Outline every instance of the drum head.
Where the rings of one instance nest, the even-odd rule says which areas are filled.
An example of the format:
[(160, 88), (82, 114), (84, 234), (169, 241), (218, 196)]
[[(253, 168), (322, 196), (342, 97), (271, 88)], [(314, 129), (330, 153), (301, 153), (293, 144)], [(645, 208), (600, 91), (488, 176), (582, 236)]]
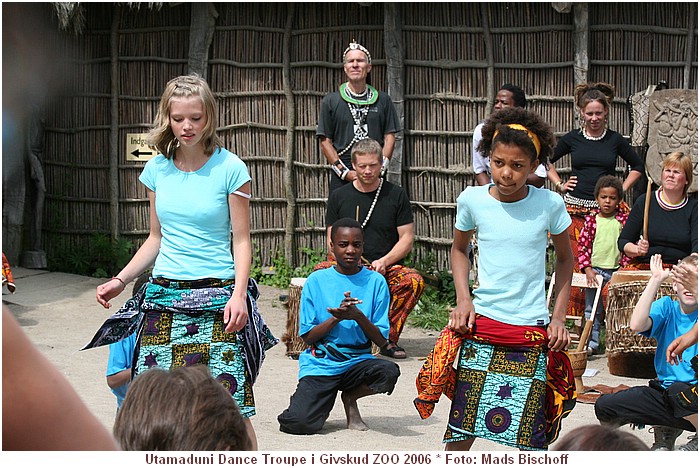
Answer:
[(688, 192), (697, 192), (698, 131), (697, 125), (698, 109), (698, 99), (697, 90), (671, 89), (656, 91), (650, 96), (648, 139), (649, 148), (646, 157), (646, 170), (653, 182), (661, 186), (662, 162), (667, 155), (676, 151), (680, 151), (690, 155), (694, 164), (693, 171), (693, 180)]

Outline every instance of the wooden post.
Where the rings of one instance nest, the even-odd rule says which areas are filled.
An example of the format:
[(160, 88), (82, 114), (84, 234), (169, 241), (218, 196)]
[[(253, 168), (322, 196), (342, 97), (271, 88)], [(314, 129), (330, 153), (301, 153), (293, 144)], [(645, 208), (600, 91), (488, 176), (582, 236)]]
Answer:
[(688, 32), (686, 42), (686, 58), (683, 76), (683, 89), (690, 89), (690, 77), (693, 64), (694, 54), (693, 55), (694, 47), (694, 43), (697, 9), (697, 5), (694, 3), (689, 4), (691, 12), (688, 16)]
[(398, 115), (401, 129), (396, 135), (396, 140), (391, 160), (388, 168), (387, 181), (401, 186), (401, 176), (403, 149), (405, 113), (404, 98), (404, 48), (402, 30), (402, 20), (400, 6), (396, 3), (386, 3), (384, 9), (384, 37), (387, 66), (387, 89)]
[(588, 45), (589, 37), (589, 15), (587, 3), (573, 3), (573, 10), (574, 32), (573, 42), (574, 50), (574, 81), (575, 85), (587, 82), (589, 67)]
[(110, 30), (110, 72), (111, 76), (110, 117), (109, 150), (109, 189), (110, 223), (110, 234), (112, 239), (115, 240), (119, 237), (119, 170), (118, 166), (119, 160), (118, 146), (119, 132), (119, 99), (120, 85), (119, 62), (119, 34), (118, 30), (120, 22), (121, 12), (121, 8), (118, 4), (113, 7), (113, 17)]
[(489, 4), (484, 2), (480, 4), (481, 10), (481, 16), (483, 32), (483, 38), (485, 45), (487, 68), (486, 97), (487, 101), (486, 108), (486, 115), (482, 116), (485, 118), (490, 114), (495, 98), (495, 82), (493, 41), (490, 33), (489, 14)]
[(286, 100), (287, 115), (285, 159), (284, 172), (285, 193), (287, 201), (284, 247), (285, 258), (291, 264), (296, 264), (294, 256), (296, 217), (296, 203), (294, 163), (295, 151), (296, 106), (291, 81), (292, 30), (295, 12), (295, 3), (287, 3), (287, 19), (283, 41), (283, 87)]
[(218, 13), (212, 2), (193, 2), (191, 5), (191, 16), (189, 42), (188, 65), (188, 73), (195, 73), (206, 80), (208, 68), (208, 57), (209, 51), (213, 37), (215, 23)]

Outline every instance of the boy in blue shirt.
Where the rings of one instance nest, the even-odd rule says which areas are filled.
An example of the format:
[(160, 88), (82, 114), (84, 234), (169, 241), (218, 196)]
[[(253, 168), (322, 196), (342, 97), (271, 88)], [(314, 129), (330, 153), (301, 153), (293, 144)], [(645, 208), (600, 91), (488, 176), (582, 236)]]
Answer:
[(106, 373), (107, 384), (117, 399), (117, 409), (118, 411), (125, 397), (129, 382), (131, 381), (131, 372), (135, 343), (136, 333), (133, 334), (124, 339), (109, 345), (109, 355)]
[[(630, 328), (634, 331), (657, 340), (657, 349), (654, 362), (658, 378), (649, 382), (649, 386), (640, 386), (616, 393), (602, 396), (595, 403), (595, 413), (600, 422), (615, 425), (631, 424), (641, 426), (648, 424), (653, 425), (655, 440), (652, 450), (673, 450), (676, 438), (685, 430), (697, 433), (697, 394), (689, 391), (693, 385), (697, 385), (697, 368), (690, 365), (691, 357), (697, 356), (698, 351), (697, 344), (686, 348), (687, 358), (672, 367), (666, 360), (666, 348), (678, 337), (692, 329), (697, 322), (697, 298), (679, 282), (673, 282), (677, 295), (677, 301), (667, 296), (654, 300), (661, 283), (671, 275), (670, 270), (664, 270), (660, 254), (652, 255), (650, 263), (651, 277), (648, 284), (634, 309), (630, 322)], [(678, 448), (682, 451), (697, 450), (697, 434), (688, 444)], [(689, 256), (680, 263), (697, 270), (697, 257)], [(679, 397), (682, 395), (695, 395), (691, 399)]]
[(391, 394), (401, 371), (395, 363), (378, 358), (372, 354), (372, 342), (381, 347), (388, 343), (389, 323), (388, 314), (390, 299), (388, 287), (382, 275), (361, 265), (364, 238), (362, 229), (358, 222), (349, 218), (341, 218), (331, 226), (331, 248), (337, 262), (337, 266), (312, 272), (305, 282), (300, 303), (300, 321), (299, 334), (309, 346), (299, 357), (299, 383), (288, 408), (278, 416), (281, 431), (292, 434), (314, 434), (321, 430), (334, 405), (338, 391), (340, 390), (349, 429), (368, 430), (361, 417), (356, 403), (359, 398), (380, 393)]

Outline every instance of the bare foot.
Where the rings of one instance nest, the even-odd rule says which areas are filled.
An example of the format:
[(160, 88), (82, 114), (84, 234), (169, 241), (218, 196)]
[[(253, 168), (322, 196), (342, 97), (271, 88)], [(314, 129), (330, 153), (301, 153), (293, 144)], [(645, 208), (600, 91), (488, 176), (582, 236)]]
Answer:
[(368, 426), (363, 421), (358, 408), (356, 398), (349, 396), (344, 392), (341, 395), (341, 399), (343, 403), (346, 414), (347, 422), (347, 428), (351, 430), (364, 431), (369, 430)]

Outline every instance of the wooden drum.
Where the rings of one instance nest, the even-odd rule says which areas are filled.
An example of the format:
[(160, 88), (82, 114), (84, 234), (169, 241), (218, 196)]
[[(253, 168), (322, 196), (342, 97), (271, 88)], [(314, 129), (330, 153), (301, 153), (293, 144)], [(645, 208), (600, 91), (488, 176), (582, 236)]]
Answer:
[[(651, 275), (650, 271), (619, 271), (614, 273), (608, 285), (608, 301), (606, 311), (606, 349), (609, 372), (613, 375), (636, 378), (655, 378), (654, 357), (656, 350), (656, 340), (641, 335), (632, 331), (629, 326), (633, 310), (645, 288)], [(666, 295), (671, 295), (675, 294), (671, 281), (667, 281), (662, 284), (657, 293), (656, 299)]]
[(306, 278), (292, 278), (289, 288), (289, 293), (287, 319), (286, 332), (282, 337), (282, 341), (286, 346), (286, 356), (290, 357), (297, 360), (299, 356), (308, 346), (299, 335), (299, 323), (300, 301), (304, 283)]

